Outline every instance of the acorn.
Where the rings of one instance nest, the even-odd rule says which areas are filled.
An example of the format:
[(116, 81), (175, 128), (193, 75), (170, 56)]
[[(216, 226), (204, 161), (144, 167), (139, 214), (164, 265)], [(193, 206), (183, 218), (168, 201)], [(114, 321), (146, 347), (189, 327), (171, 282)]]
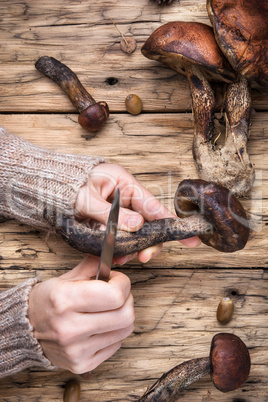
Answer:
[(66, 402), (79, 402), (80, 396), (80, 384), (76, 380), (72, 380), (67, 383), (64, 393), (63, 401)]
[(125, 104), (127, 111), (131, 114), (136, 115), (140, 113), (141, 113), (143, 105), (141, 100), (138, 95), (133, 94), (129, 94), (126, 98), (125, 100)]
[(217, 311), (217, 319), (221, 324), (225, 324), (229, 322), (231, 320), (234, 310), (234, 304), (232, 300), (228, 297), (226, 297), (222, 299), (218, 306)]

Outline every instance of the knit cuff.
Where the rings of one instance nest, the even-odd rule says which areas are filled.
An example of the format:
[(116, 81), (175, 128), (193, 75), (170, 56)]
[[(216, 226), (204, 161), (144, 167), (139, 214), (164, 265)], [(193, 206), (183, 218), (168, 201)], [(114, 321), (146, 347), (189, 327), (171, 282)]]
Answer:
[(33, 334), (33, 328), (27, 316), (28, 312), (28, 301), (29, 295), (33, 287), (38, 281), (37, 279), (30, 279), (17, 286), (0, 293), (0, 374), (0, 378), (11, 375), (30, 367), (40, 367), (48, 369), (52, 369), (56, 368), (51, 363), (44, 355), (41, 346)]
[(63, 212), (65, 216), (74, 217), (74, 208), (79, 189), (86, 183), (90, 172), (92, 168), (100, 163), (105, 161), (103, 158), (95, 156), (82, 156), (56, 153), (36, 146), (24, 140), (9, 133), (0, 126), (0, 179), (1, 183), (0, 194), (0, 214), (8, 218), (16, 219), (23, 223), (39, 228), (52, 229), (53, 223)]

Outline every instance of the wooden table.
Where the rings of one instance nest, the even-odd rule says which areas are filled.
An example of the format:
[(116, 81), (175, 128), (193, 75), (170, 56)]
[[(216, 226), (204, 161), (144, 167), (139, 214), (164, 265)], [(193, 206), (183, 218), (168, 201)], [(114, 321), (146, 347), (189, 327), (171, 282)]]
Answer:
[[(93, 1), (47, 0), (42, 2), (31, 0), (0, 0), (1, 45), (0, 50), (0, 124), (12, 132), (34, 143), (56, 151), (88, 155), (100, 155), (127, 168), (168, 207), (173, 210), (173, 197), (178, 184), (183, 178), (197, 178), (191, 152), (193, 125), (189, 88), (186, 79), (173, 71), (143, 57), (139, 49), (151, 32), (164, 23), (174, 20), (209, 22), (204, 1), (186, 0), (174, 1), (173, 5), (160, 7), (148, 0)], [(231, 332), (241, 337), (249, 348), (252, 361), (250, 377), (242, 388), (229, 394), (223, 394), (215, 390), (208, 376), (181, 393), (180, 401), (242, 401), (263, 402), (268, 400), (267, 364), (268, 342), (267, 274), (268, 258), (267, 224), (268, 204), (268, 134), (267, 130), (268, 114), (267, 89), (253, 85), (252, 91), (254, 111), (248, 150), (256, 170), (256, 182), (248, 198), (240, 200), (251, 215), (254, 231), (245, 249), (230, 255), (220, 253), (204, 245), (192, 250), (176, 242), (166, 243), (161, 254), (155, 259), (144, 265), (135, 259), (122, 270), (131, 278), (136, 312), (136, 329), (115, 355), (96, 369), (88, 382), (66, 371), (28, 370), (0, 381), (0, 401), (61, 401), (65, 384), (69, 379), (76, 378), (81, 382), (81, 401), (133, 401), (165, 371), (188, 359), (208, 355), (211, 337), (218, 332)], [(70, 270), (81, 260), (82, 254), (69, 247), (57, 236), (46, 237), (46, 233), (36, 231), (15, 221), (0, 224), (0, 249), (1, 258), (0, 287), (5, 289), (37, 274), (44, 280)], [(108, 101), (111, 112), (107, 125), (89, 141), (82, 136), (86, 133), (77, 123), (77, 113), (70, 102), (57, 85), (36, 71), (34, 63), (42, 55), (53, 56), (72, 68), (95, 99)], [(224, 327), (218, 323), (215, 316), (217, 306), (222, 296), (232, 296), (236, 308), (232, 321)], [(143, 113), (135, 117), (127, 113), (124, 104), (125, 97), (131, 93), (137, 93), (143, 101)], [(113, 22), (126, 37), (133, 36), (137, 41), (137, 50), (128, 56), (120, 50), (120, 35)]]

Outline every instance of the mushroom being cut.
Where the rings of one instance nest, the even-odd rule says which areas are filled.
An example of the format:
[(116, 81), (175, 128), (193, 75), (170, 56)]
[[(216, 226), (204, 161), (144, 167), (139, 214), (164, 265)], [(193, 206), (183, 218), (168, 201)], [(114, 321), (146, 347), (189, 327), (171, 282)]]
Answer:
[(243, 385), (249, 376), (251, 363), (248, 349), (244, 342), (236, 335), (228, 333), (218, 333), (212, 338), (210, 353), (209, 357), (198, 358), (187, 361), (173, 368), (166, 373), (151, 386), (139, 400), (139, 402), (164, 402), (177, 400), (181, 391), (188, 387), (189, 385), (205, 376), (210, 374), (214, 385), (218, 390), (225, 393), (235, 390)]
[[(225, 188), (214, 183), (209, 183), (202, 180), (184, 180), (179, 185), (174, 199), (175, 207), (178, 218), (172, 218), (160, 219), (145, 223), (141, 229), (135, 232), (129, 232), (121, 230), (117, 230), (114, 253), (115, 257), (128, 255), (137, 252), (154, 245), (168, 241), (185, 239), (199, 234), (203, 243), (222, 252), (234, 252), (244, 248), (248, 240), (249, 234), (247, 215), (241, 203)], [(68, 244), (79, 251), (96, 255), (100, 255), (104, 238), (105, 232), (85, 225), (71, 218), (62, 216), (61, 219), (55, 219), (53, 215), (45, 217)]]
[(81, 83), (77, 76), (69, 67), (52, 57), (42, 56), (37, 61), (35, 65), (36, 69), (58, 84), (67, 95), (72, 103), (79, 113), (78, 122), (83, 128), (92, 133), (102, 128), (109, 116), (109, 108), (106, 102), (96, 102), (94, 98), (88, 93)]
[(207, 0), (207, 8), (210, 20), (213, 26), (216, 40), (222, 51), (233, 67), (237, 72), (248, 80), (253, 80), (261, 84), (268, 82), (268, 0)]
[[(248, 85), (246, 80), (242, 78), (235, 82), (236, 75), (230, 64), (224, 56), (216, 42), (212, 28), (204, 24), (195, 22), (184, 22), (176, 21), (165, 24), (154, 31), (144, 44), (141, 50), (143, 55), (147, 58), (161, 62), (178, 72), (187, 76), (191, 92), (195, 127), (193, 143), (193, 155), (199, 177), (207, 181), (213, 181), (226, 187), (236, 195), (241, 196), (247, 194), (254, 182), (254, 170), (249, 158), (246, 147), (249, 134), (249, 125), (251, 109), (251, 99)], [(214, 126), (215, 114), (215, 98), (209, 80), (229, 82), (225, 100), (226, 116), (226, 132), (224, 145), (216, 146), (216, 139), (219, 135)]]

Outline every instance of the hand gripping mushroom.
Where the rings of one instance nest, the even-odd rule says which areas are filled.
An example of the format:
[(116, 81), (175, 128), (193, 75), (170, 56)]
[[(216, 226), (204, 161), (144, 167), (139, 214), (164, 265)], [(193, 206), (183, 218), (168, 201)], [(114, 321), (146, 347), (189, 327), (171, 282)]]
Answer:
[(82, 85), (77, 76), (69, 67), (52, 57), (42, 56), (37, 61), (35, 65), (36, 69), (57, 83), (68, 96), (74, 106), (79, 112), (78, 122), (83, 128), (91, 132), (94, 132), (100, 129), (105, 123), (109, 116), (109, 108), (106, 102), (96, 102), (93, 98)]
[[(117, 229), (115, 244), (114, 256), (123, 256), (137, 252), (153, 245), (169, 241), (183, 239), (198, 235), (205, 244), (223, 252), (233, 252), (244, 248), (248, 240), (249, 230), (246, 212), (239, 201), (225, 188), (219, 185), (201, 180), (184, 180), (179, 184), (175, 197), (175, 209), (179, 217), (155, 220), (151, 222), (146, 222), (140, 230), (132, 233)], [(73, 219), (63, 216), (55, 222), (53, 217), (47, 216), (46, 218), (69, 245), (83, 252), (95, 255), (100, 255), (104, 237), (104, 231), (94, 230)]]
[(215, 387), (220, 391), (226, 393), (234, 390), (242, 386), (247, 379), (250, 371), (250, 356), (247, 348), (243, 341), (234, 334), (226, 333), (219, 333), (214, 336), (211, 343), (210, 356), (203, 358), (198, 358), (187, 361), (175, 367), (166, 373), (149, 388), (139, 400), (139, 402), (162, 402), (175, 401), (179, 396), (180, 392), (196, 381), (209, 374), (210, 374)]
[(250, 162), (246, 147), (249, 133), (249, 125), (251, 109), (251, 100), (247, 83), (243, 78), (228, 85), (226, 96), (226, 125), (227, 130), (225, 144), (221, 147), (216, 147), (214, 140), (216, 136), (214, 125), (214, 118), (215, 100), (213, 91), (208, 80), (224, 81), (229, 82), (235, 78), (235, 73), (227, 60), (216, 43), (212, 28), (202, 23), (188, 22), (177, 22), (168, 23), (158, 28), (147, 40), (142, 48), (143, 55), (148, 58), (159, 61), (178, 72), (187, 76), (190, 87), (193, 107), (195, 128), (193, 144), (193, 155), (197, 170), (200, 178), (218, 183), (226, 187), (238, 196), (246, 195), (254, 183), (254, 170)]

